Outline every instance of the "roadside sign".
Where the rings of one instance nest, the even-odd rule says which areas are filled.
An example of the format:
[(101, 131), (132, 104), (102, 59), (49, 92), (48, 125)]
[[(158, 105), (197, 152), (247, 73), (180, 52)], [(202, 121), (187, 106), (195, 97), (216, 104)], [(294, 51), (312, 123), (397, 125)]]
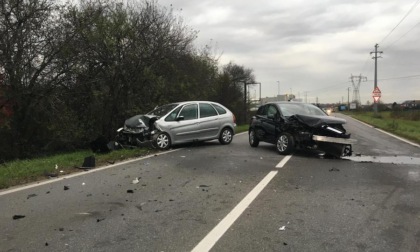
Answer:
[(375, 87), (372, 93), (372, 96), (374, 100), (374, 103), (378, 103), (379, 100), (381, 96), (381, 92), (379, 88), (380, 87)]

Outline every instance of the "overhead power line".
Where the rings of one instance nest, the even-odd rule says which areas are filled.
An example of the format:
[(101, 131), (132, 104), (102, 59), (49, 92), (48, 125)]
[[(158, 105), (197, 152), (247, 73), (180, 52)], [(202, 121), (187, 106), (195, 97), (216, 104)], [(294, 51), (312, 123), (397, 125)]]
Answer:
[(420, 0), (416, 0), (416, 1), (410, 9), (405, 15), (391, 31), (384, 37), (380, 43), (380, 44), (384, 42), (392, 33), (404, 20), (420, 3)]
[(388, 49), (389, 48), (395, 44), (404, 37), (408, 34), (415, 28), (420, 24), (420, 22), (419, 22), (412, 27), (404, 34), (401, 36), (396, 40), (385, 48), (384, 50)]
[(380, 79), (378, 79), (382, 81), (385, 80), (392, 80), (401, 79), (416, 78), (420, 78), (420, 75), (413, 75), (409, 76), (395, 77)]

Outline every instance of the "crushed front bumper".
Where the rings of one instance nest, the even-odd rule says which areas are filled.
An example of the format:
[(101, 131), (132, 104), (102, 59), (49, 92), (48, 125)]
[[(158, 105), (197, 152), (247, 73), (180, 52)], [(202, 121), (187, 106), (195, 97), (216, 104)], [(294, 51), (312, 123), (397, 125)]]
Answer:
[(356, 143), (357, 141), (356, 139), (344, 138), (331, 137), (325, 136), (313, 135), (312, 139), (317, 143), (319, 149), (323, 151), (328, 154), (329, 154), (338, 158), (345, 156), (351, 156), (352, 152), (352, 144)]
[(337, 143), (342, 144), (351, 144), (349, 145), (356, 143), (357, 141), (356, 139), (352, 139), (340, 138), (324, 136), (314, 135), (313, 134), (312, 138), (314, 141), (319, 142)]

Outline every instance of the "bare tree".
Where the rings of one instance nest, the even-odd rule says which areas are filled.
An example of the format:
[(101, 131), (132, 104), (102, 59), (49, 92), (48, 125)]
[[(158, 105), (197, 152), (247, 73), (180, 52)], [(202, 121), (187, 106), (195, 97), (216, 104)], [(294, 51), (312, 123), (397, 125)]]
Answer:
[(18, 156), (25, 152), (29, 152), (34, 142), (42, 140), (43, 135), (47, 134), (45, 125), (43, 121), (48, 114), (50, 98), (64, 73), (57, 65), (56, 56), (63, 51), (62, 39), (64, 35), (60, 33), (58, 18), (58, 7), (53, 0), (40, 0), (36, 1), (24, 0), (3, 0), (0, 5), (0, 64), (4, 69), (4, 85), (8, 86), (6, 98), (14, 104), (10, 131), (13, 141), (11, 145), (14, 155)]

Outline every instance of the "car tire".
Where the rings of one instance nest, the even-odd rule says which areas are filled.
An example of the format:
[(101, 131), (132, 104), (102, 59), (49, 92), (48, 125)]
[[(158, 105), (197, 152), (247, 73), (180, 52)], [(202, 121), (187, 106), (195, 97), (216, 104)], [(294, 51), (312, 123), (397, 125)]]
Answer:
[(293, 137), (290, 133), (284, 132), (283, 132), (279, 134), (279, 135), (276, 142), (276, 148), (279, 153), (279, 154), (284, 155), (290, 154), (294, 150), (295, 142)]
[(219, 137), (219, 141), (222, 145), (226, 145), (231, 143), (233, 139), (233, 131), (229, 128), (225, 127), (227, 128), (223, 128), (221, 132)]
[(257, 138), (256, 133), (254, 129), (251, 129), (249, 132), (249, 143), (251, 147), (258, 147), (259, 143), (259, 139)]
[(170, 137), (167, 133), (163, 132), (159, 133), (158, 133), (154, 141), (154, 143), (155, 147), (162, 150), (166, 150), (170, 148), (171, 144), (171, 141)]

